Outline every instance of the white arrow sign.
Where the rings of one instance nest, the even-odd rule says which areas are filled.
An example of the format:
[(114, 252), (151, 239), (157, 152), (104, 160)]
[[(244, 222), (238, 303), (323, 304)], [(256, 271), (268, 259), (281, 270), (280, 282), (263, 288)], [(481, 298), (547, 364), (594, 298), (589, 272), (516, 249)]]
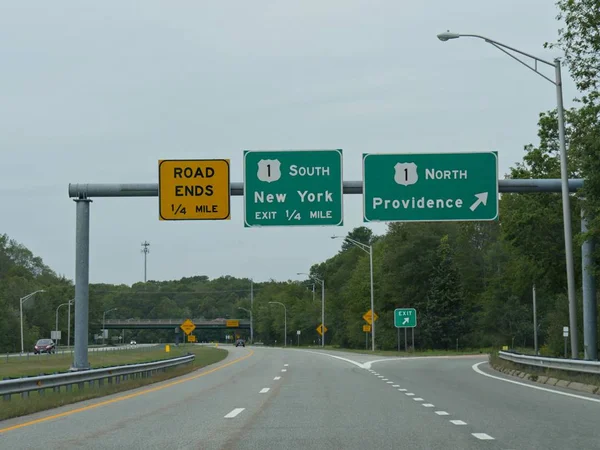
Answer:
[(486, 205), (487, 203), (488, 196), (488, 192), (484, 192), (482, 193), (474, 194), (477, 199), (470, 207), (471, 211), (475, 211), (476, 208), (481, 204)]
[(404, 319), (402, 324), (405, 325), (403, 324), (408, 324), (410, 319), (411, 318), (408, 317), (404, 318)]

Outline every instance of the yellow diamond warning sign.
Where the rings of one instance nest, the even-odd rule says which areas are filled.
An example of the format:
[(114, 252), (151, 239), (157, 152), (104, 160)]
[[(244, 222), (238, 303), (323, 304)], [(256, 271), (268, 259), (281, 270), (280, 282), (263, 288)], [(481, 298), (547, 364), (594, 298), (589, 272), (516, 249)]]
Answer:
[(196, 327), (195, 325), (190, 319), (186, 319), (180, 326), (180, 328), (184, 331), (186, 335), (188, 335), (193, 332)]
[(324, 334), (322, 333), (326, 333), (328, 329), (324, 326), (321, 323), (316, 329), (317, 333), (321, 336)]
[(214, 159), (212, 160), (159, 160), (159, 220), (230, 220), (230, 180), (229, 159)]
[(372, 310), (369, 310), (362, 316), (365, 321), (370, 325), (375, 321), (377, 320), (379, 316), (375, 313), (373, 314)]

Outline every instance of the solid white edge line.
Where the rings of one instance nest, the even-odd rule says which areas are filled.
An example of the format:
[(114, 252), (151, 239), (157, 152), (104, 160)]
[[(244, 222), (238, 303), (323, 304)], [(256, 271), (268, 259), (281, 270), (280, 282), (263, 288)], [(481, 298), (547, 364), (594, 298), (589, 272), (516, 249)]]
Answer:
[(299, 350), (303, 352), (304, 352), (317, 354), (326, 356), (347, 362), (357, 366), (363, 369), (369, 369), (370, 365), (359, 363), (359, 362), (346, 358), (335, 355), (333, 355), (323, 352), (319, 351), (303, 350)]
[(479, 368), (479, 365), (486, 363), (488, 363), (484, 361), (479, 363), (472, 365), (472, 369), (476, 372), (487, 377), (498, 380), (522, 386), (534, 389), (552, 393), (569, 397), (590, 401), (591, 402), (600, 403), (600, 399), (596, 399), (580, 395), (559, 391), (539, 386), (536, 386), (504, 378), (486, 373)]
[(236, 408), (224, 416), (224, 418), (233, 418), (240, 414), (245, 408)]
[(271, 389), (269, 388), (264, 388), (260, 390), (259, 393), (266, 393)]
[(485, 433), (470, 433), (476, 438), (482, 440), (494, 440), (494, 438), (489, 435)]
[(455, 425), (467, 425), (467, 423), (461, 420), (450, 420), (451, 423)]

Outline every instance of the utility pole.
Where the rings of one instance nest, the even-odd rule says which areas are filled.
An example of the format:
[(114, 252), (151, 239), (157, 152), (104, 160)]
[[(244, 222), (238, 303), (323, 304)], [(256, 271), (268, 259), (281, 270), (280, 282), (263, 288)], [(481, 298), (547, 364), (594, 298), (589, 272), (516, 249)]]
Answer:
[(147, 256), (149, 252), (149, 249), (150, 243), (146, 241), (145, 241), (141, 244), (143, 248), (142, 248), (141, 252), (144, 254), (144, 282), (147, 282)]

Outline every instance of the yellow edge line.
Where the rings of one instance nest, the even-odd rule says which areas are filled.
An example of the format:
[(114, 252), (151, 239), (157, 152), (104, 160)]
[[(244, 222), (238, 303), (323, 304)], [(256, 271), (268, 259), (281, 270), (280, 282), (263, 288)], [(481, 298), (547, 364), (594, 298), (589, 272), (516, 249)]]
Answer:
[(9, 431), (37, 424), (78, 413), (115, 403), (157, 391), (182, 383), (196, 379), (215, 372), (243, 360), (248, 358), (255, 353), (251, 349), (249, 354), (212, 369), (208, 370), (196, 375), (169, 382), (163, 385), (146, 389), (142, 391), (126, 395), (79, 408), (33, 420), (12, 426), (0, 429), (0, 434)]

